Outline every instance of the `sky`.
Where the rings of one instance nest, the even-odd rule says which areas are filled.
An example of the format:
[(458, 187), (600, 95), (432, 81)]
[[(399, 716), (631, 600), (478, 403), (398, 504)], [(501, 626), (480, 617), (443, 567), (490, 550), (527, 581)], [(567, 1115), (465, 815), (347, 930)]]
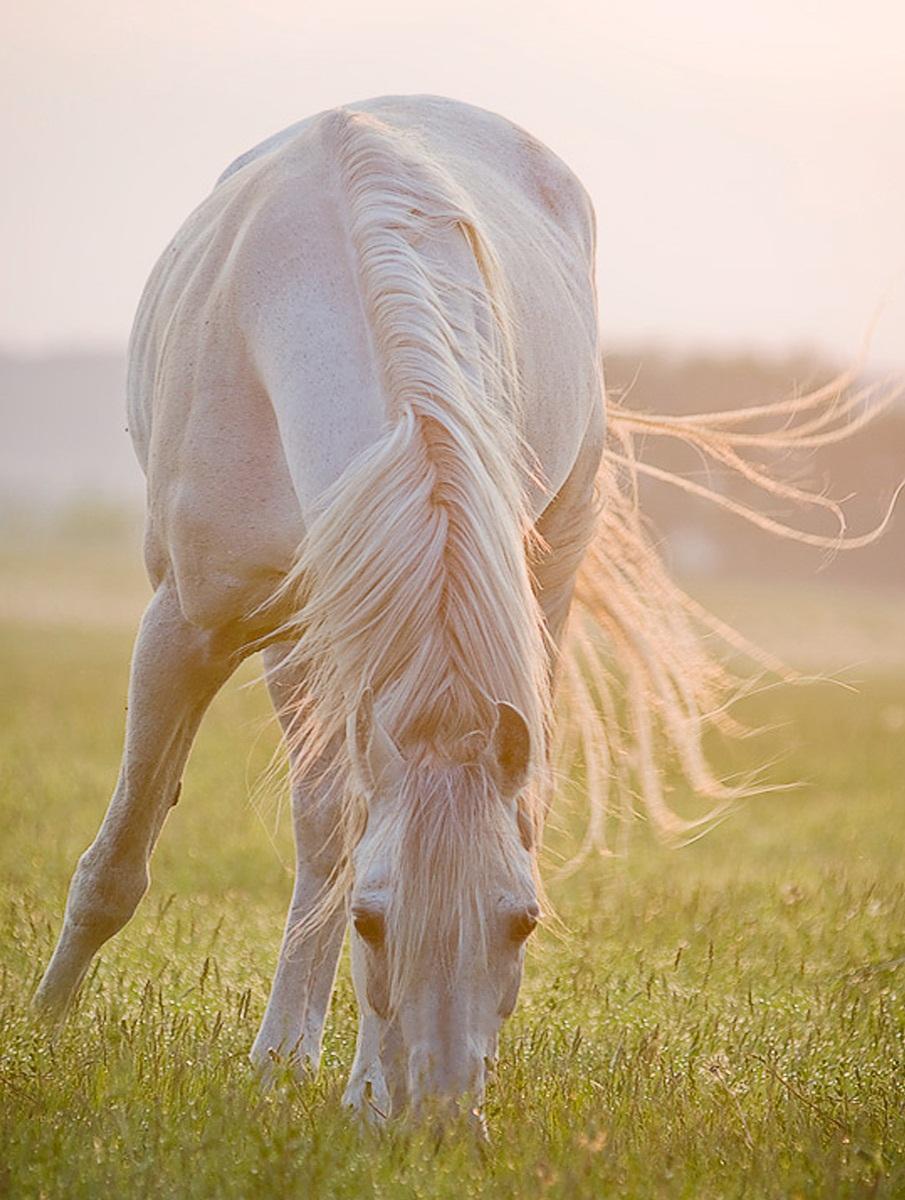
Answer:
[(576, 170), (598, 210), (600, 299), (605, 343), (656, 341), (686, 349), (818, 350), (841, 361), (854, 355), (878, 306), (883, 306), (872, 344), (872, 364), (905, 369), (905, 7), (900, 0), (757, 0), (637, 0), (620, 4), (491, 0), (425, 4), (402, 0), (295, 0), (132, 0), (8, 1), (0, 54), (0, 132), (6, 151), (6, 185), (0, 192), (0, 350), (38, 354), (63, 348), (122, 346), (144, 281), (165, 244), (228, 162), (262, 138), (314, 111), (384, 93), (430, 92), (454, 96), (505, 114), (540, 137)]

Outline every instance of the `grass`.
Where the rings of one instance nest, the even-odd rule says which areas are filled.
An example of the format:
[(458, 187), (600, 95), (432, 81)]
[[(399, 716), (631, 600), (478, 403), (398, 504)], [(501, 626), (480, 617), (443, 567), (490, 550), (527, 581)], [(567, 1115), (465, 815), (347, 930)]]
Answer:
[[(498, 1072), (486, 1105), (493, 1142), (485, 1149), (454, 1133), (438, 1146), (418, 1131), (361, 1132), (341, 1109), (340, 1098), (354, 1043), (355, 1000), (344, 968), (334, 1000), (320, 1077), (262, 1096), (252, 1083), (245, 1057), (263, 1010), (290, 886), (287, 822), (254, 812), (247, 798), (275, 743), (263, 695), (246, 673), (217, 700), (195, 749), (181, 802), (168, 822), (154, 864), (152, 889), (134, 921), (101, 954), (72, 1018), (54, 1040), (30, 1026), (26, 1007), (58, 928), (70, 871), (102, 815), (119, 757), (130, 634), (123, 623), (36, 605), (33, 618), (20, 605), (0, 626), (0, 864), (3, 941), (0, 957), (0, 1194), (23, 1197), (507, 1197), (905, 1196), (905, 819), (905, 674), (872, 674), (857, 694), (830, 686), (768, 692), (747, 702), (746, 717), (774, 729), (722, 760), (728, 769), (754, 756), (782, 759), (771, 776), (808, 779), (808, 788), (751, 802), (712, 834), (680, 852), (658, 847), (638, 825), (627, 857), (595, 862), (553, 892), (569, 935), (539, 934), (517, 1012), (506, 1028)], [(568, 836), (568, 814), (554, 840)]]

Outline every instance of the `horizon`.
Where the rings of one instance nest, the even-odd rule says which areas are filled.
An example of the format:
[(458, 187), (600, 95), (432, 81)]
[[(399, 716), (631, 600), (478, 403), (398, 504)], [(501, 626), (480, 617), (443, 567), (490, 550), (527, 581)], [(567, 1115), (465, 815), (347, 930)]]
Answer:
[(0, 199), (0, 245), (7, 267), (0, 285), (0, 348), (24, 356), (124, 345), (142, 287), (155, 259), (228, 162), (263, 138), (309, 113), (381, 93), (429, 91), (452, 95), (503, 113), (542, 139), (576, 171), (596, 202), (600, 246), (598, 276), (605, 345), (647, 344), (754, 355), (812, 352), (844, 364), (855, 356), (876, 309), (885, 302), (869, 359), (875, 369), (905, 369), (905, 151), (905, 96), (898, 50), (905, 38), (905, 11), (887, 2), (790, 7), (768, 0), (754, 12), (728, 12), (714, 0), (700, 0), (678, 12), (664, 0), (649, 0), (625, 13), (568, 2), (554, 13), (540, 3), (484, 5), (468, 0), (452, 14), (427, 14), (411, 0), (392, 0), (376, 14), (359, 3), (339, 3), (328, 20), (278, 0), (261, 12), (239, 0), (203, 1), (187, 11), (166, 0), (152, 10), (127, 0), (113, 13), (97, 0), (60, 13), (43, 1), (15, 13), (4, 50), (2, 131), (17, 167), (13, 186)]

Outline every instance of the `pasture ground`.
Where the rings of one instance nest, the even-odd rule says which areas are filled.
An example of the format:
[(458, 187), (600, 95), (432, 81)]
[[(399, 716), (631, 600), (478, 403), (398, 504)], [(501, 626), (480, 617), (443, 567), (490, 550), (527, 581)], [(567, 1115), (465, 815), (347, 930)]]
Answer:
[[(858, 693), (827, 685), (767, 691), (745, 703), (744, 717), (772, 729), (719, 758), (727, 770), (771, 759), (770, 779), (806, 779), (808, 787), (756, 799), (700, 842), (676, 852), (657, 846), (638, 822), (627, 856), (594, 862), (552, 892), (569, 933), (538, 935), (518, 1010), (506, 1027), (498, 1073), (486, 1103), (492, 1141), (484, 1150), (455, 1132), (439, 1145), (412, 1131), (360, 1132), (339, 1105), (354, 1038), (354, 1002), (345, 968), (335, 995), (320, 1076), (303, 1087), (288, 1082), (264, 1098), (252, 1083), (245, 1057), (264, 1006), (290, 886), (288, 829), (272, 795), (248, 801), (275, 744), (264, 697), (249, 669), (220, 696), (205, 725), (154, 863), (152, 889), (134, 921), (101, 955), (69, 1023), (54, 1040), (30, 1027), (26, 1006), (56, 936), (71, 868), (95, 831), (117, 772), (132, 619), (142, 592), (132, 567), (96, 548), (55, 555), (21, 547), (1, 553), (6, 589), (0, 603), (0, 912), (0, 1194), (18, 1197), (330, 1198), (489, 1197), (892, 1197), (905, 1195), (905, 803), (905, 659), (884, 654), (900, 602), (760, 592), (746, 599), (758, 622), (813, 661), (822, 655), (807, 639), (818, 625), (834, 667), (844, 646), (863, 659), (873, 628), (877, 661), (847, 675), (860, 680)], [(552, 840), (561, 846), (575, 818), (565, 813)]]

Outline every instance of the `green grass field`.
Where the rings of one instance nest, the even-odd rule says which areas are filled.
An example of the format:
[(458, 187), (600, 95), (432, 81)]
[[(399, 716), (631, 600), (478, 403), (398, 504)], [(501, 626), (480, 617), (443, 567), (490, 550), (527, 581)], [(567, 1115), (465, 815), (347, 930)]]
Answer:
[(486, 1149), (454, 1131), (439, 1144), (412, 1130), (360, 1131), (339, 1104), (354, 1037), (354, 1000), (345, 970), (335, 996), (320, 1077), (261, 1096), (244, 1058), (262, 1013), (290, 886), (287, 820), (277, 822), (276, 797), (252, 806), (249, 798), (275, 744), (264, 697), (248, 670), (222, 694), (207, 720), (154, 862), (152, 889), (134, 921), (101, 955), (71, 1019), (55, 1039), (30, 1027), (26, 1007), (58, 928), (70, 871), (102, 815), (118, 764), (134, 596), (121, 577), (84, 558), (75, 592), (71, 562), (25, 576), (26, 558), (7, 557), (2, 564), (18, 582), (0, 625), (0, 805), (3, 941), (0, 965), (0, 1194), (21, 1197), (564, 1197), (904, 1196), (905, 1192), (905, 672), (868, 674), (857, 693), (829, 686), (769, 691), (748, 702), (743, 716), (774, 728), (721, 759), (728, 769), (758, 759), (777, 760), (770, 777), (807, 779), (807, 788), (755, 800), (706, 838), (678, 852), (656, 846), (638, 822), (627, 856), (592, 863), (552, 894), (569, 932), (537, 936), (518, 1010), (507, 1026), (487, 1111), (492, 1140)]

